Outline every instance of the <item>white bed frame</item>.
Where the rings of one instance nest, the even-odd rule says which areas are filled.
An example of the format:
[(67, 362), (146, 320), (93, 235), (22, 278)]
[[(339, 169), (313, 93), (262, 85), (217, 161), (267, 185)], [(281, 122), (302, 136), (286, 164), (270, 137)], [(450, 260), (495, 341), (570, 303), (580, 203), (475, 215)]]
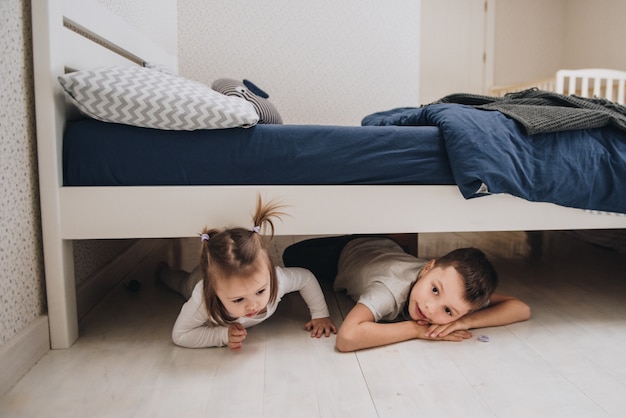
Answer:
[[(96, 3), (83, 0), (37, 0), (32, 3), (35, 69), (36, 115), (45, 270), (52, 349), (70, 347), (78, 337), (72, 240), (95, 239), (193, 237), (203, 226), (248, 225), (258, 192), (266, 199), (277, 198), (289, 205), (290, 216), (277, 226), (277, 234), (290, 235), (365, 233), (395, 233), (626, 228), (626, 216), (601, 214), (544, 203), (534, 203), (506, 195), (500, 195), (464, 200), (456, 186), (203, 186), (159, 187), (62, 187), (62, 138), (66, 118), (70, 111), (56, 78), (67, 69), (82, 69), (105, 65), (131, 65), (144, 60), (177, 68), (177, 57), (169, 55), (153, 45), (150, 40)], [(66, 26), (95, 33), (91, 40)], [(117, 49), (124, 57), (101, 45), (105, 39)]]

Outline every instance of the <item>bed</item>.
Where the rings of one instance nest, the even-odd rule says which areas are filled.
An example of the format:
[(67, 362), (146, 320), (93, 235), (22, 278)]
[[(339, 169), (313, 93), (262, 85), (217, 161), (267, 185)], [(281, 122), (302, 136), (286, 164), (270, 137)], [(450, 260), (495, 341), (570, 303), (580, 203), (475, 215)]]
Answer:
[[(176, 58), (154, 46), (149, 39), (97, 5), (81, 1), (47, 1), (32, 2), (35, 70), (37, 139), (46, 284), (52, 348), (68, 348), (78, 338), (72, 240), (194, 237), (204, 225), (247, 225), (257, 194), (266, 199), (278, 199), (288, 205), (289, 217), (275, 226), (278, 235), (312, 235), (358, 233), (399, 233), (626, 228), (626, 216), (611, 211), (569, 207), (547, 201), (534, 201), (500, 192), (469, 199), (455, 181), (455, 164), (446, 163), (447, 150), (442, 144), (443, 131), (436, 126), (386, 126), (388, 119), (371, 122), (375, 126), (343, 127), (272, 125), (239, 128), (239, 144), (250, 144), (250, 137), (274, 130), (274, 138), (287, 131), (291, 137), (299, 138), (298, 128), (317, 131), (320, 151), (325, 148), (323, 138), (333, 138), (329, 130), (368, 132), (379, 139), (366, 141), (357, 146), (330, 141), (327, 146), (335, 146), (334, 155), (343, 154), (360, 147), (387, 147), (388, 160), (364, 159), (359, 166), (375, 166), (376, 174), (362, 175), (353, 157), (330, 165), (339, 171), (331, 178), (294, 179), (294, 174), (262, 180), (256, 170), (251, 177), (234, 181), (227, 175), (210, 185), (204, 185), (202, 179), (169, 181), (145, 174), (130, 180), (121, 180), (115, 173), (107, 181), (72, 178), (79, 167), (64, 160), (64, 150), (69, 161), (69, 139), (64, 149), (64, 135), (83, 125), (93, 125), (103, 136), (89, 144), (91, 149), (130, 128), (96, 121), (73, 121), (77, 114), (62, 92), (57, 78), (66, 72), (108, 65), (130, 66), (152, 61), (176, 68)], [(410, 140), (400, 140), (413, 130), (419, 130), (423, 143), (428, 145), (427, 157), (416, 157), (422, 167), (430, 167), (428, 160), (445, 161), (424, 178), (422, 169), (410, 178), (398, 172), (407, 163), (406, 152), (394, 152), (398, 147), (413, 146)], [(306, 174), (320, 175), (328, 169), (316, 167), (312, 157), (295, 164)], [(273, 176), (283, 171), (273, 169), (284, 157), (262, 165)], [(395, 173), (393, 178), (379, 179), (387, 166)], [(206, 133), (215, 139), (227, 130)], [(383, 131), (397, 134), (380, 139), (378, 134)], [(95, 160), (84, 163), (91, 168), (100, 164)], [(186, 138), (204, 133), (184, 132)], [(117, 152), (118, 159), (129, 152)], [(383, 112), (373, 118), (389, 116)], [(107, 135), (107, 128), (116, 131)]]

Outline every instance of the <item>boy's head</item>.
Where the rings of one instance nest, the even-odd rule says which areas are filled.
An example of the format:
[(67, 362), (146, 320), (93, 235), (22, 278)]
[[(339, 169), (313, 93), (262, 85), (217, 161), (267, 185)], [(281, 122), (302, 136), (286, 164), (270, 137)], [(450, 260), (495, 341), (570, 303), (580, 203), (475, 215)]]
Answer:
[(452, 266), (462, 276), (465, 287), (465, 292), (464, 299), (468, 302), (476, 309), (483, 307), (488, 303), (491, 296), (498, 284), (498, 276), (496, 270), (483, 252), (476, 248), (461, 248), (452, 251), (436, 260), (434, 266), (437, 267), (443, 267)]
[(447, 324), (474, 310), (479, 309), (487, 304), (498, 283), (497, 273), (483, 252), (475, 248), (462, 248), (453, 251), (435, 260), (432, 260), (422, 268), (421, 272), (409, 295), (409, 314), (412, 319), (424, 321), (435, 324)]

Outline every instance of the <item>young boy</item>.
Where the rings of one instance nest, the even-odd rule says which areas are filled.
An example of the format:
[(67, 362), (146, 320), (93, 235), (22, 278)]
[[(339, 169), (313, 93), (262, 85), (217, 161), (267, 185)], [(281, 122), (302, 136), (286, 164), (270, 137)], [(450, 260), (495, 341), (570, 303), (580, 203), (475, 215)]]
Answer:
[(300, 242), (287, 248), (283, 255), (284, 265), (305, 267), (312, 271), (319, 279), (334, 280), (334, 290), (346, 290), (349, 296), (357, 302), (345, 318), (337, 334), (336, 347), (339, 351), (352, 351), (385, 345), (416, 338), (434, 340), (461, 341), (472, 336), (468, 329), (504, 325), (525, 320), (530, 317), (530, 308), (523, 302), (513, 297), (494, 293), (498, 280), (497, 273), (482, 251), (474, 248), (457, 249), (435, 260), (423, 260), (408, 254), (393, 240), (380, 236), (355, 236), (319, 238)]

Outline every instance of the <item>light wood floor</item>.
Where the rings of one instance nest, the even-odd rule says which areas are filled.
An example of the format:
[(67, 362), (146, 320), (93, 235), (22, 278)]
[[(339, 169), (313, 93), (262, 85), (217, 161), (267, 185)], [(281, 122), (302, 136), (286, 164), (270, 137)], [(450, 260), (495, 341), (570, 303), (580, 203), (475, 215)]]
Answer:
[[(353, 353), (334, 352), (334, 338), (313, 339), (302, 329), (308, 315), (298, 293), (285, 296), (275, 316), (249, 331), (243, 351), (235, 354), (226, 349), (185, 349), (172, 345), (170, 331), (183, 299), (145, 278), (141, 291), (133, 294), (121, 286), (81, 323), (81, 337), (70, 349), (51, 351), (0, 401), (0, 417), (273, 417), (613, 417), (626, 416), (626, 256), (585, 243), (561, 233), (545, 233), (542, 252), (528, 245), (525, 233), (422, 234), (419, 247), (422, 256), (436, 256), (459, 246), (474, 245), (483, 248), (492, 258), (501, 276), (500, 292), (515, 294), (531, 305), (533, 316), (530, 321), (505, 327), (477, 330), (474, 335), (487, 334), (491, 342), (480, 342), (475, 338), (459, 343), (414, 341)], [(336, 295), (325, 287), (331, 313), (337, 325), (351, 304), (343, 295)]]

